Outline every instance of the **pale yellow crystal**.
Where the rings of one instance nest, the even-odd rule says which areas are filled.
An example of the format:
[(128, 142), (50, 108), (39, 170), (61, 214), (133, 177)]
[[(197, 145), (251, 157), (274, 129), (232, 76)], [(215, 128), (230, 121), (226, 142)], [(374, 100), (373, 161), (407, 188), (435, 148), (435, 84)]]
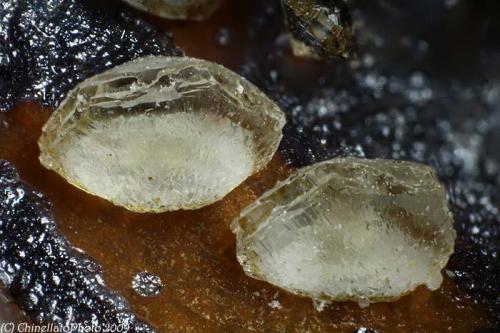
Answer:
[(41, 164), (57, 172), (77, 187), (134, 211), (143, 212), (159, 212), (180, 209), (195, 209), (218, 201), (248, 177), (264, 167), (274, 155), (281, 140), (285, 117), (279, 108), (253, 85), (238, 75), (219, 65), (203, 60), (184, 57), (146, 57), (122, 65), (86, 80), (77, 86), (49, 119), (39, 140)]
[(221, 2), (220, 0), (122, 0), (136, 8), (167, 19), (184, 20), (192, 20), (199, 21), (204, 20), (211, 16), (219, 6)]
[(453, 251), (455, 237), (452, 216), (448, 208), (445, 191), (432, 168), (416, 163), (389, 160), (374, 160), (351, 158), (338, 158), (301, 169), (266, 193), (256, 202), (245, 209), (232, 225), (237, 237), (237, 257), (248, 275), (268, 282), (294, 293), (325, 301), (334, 300), (338, 301), (353, 300), (364, 306), (370, 302), (394, 300), (423, 284), (433, 290), (438, 289), (442, 281), (441, 271)]

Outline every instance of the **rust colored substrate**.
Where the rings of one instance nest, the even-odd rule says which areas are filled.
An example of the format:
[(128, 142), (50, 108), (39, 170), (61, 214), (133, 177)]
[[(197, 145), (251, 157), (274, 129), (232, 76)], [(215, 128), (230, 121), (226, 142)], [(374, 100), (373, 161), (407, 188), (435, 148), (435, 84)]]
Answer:
[[(197, 211), (185, 211), (155, 215), (131, 213), (73, 187), (56, 174), (44, 169), (38, 161), (38, 148), (36, 142), (51, 110), (25, 104), (8, 113), (0, 114), (0, 158), (13, 162), (25, 180), (46, 194), (53, 204), (54, 215), (62, 231), (73, 244), (97, 259), (103, 267), (107, 284), (123, 293), (137, 314), (164, 332), (350, 332), (359, 327), (370, 327), (386, 332), (470, 332), (479, 327), (488, 326), (489, 322), (486, 312), (465, 298), (450, 279), (446, 279), (442, 288), (434, 293), (422, 288), (394, 303), (379, 303), (362, 310), (354, 303), (334, 303), (321, 312), (316, 311), (309, 299), (297, 297), (245, 276), (235, 257), (235, 240), (228, 226), (242, 208), (254, 200), (258, 195), (289, 174), (289, 170), (277, 156), (266, 170), (250, 179), (231, 193), (221, 202)], [(159, 295), (151, 298), (140, 297), (130, 288), (133, 275), (143, 270), (160, 276), (166, 286)]]

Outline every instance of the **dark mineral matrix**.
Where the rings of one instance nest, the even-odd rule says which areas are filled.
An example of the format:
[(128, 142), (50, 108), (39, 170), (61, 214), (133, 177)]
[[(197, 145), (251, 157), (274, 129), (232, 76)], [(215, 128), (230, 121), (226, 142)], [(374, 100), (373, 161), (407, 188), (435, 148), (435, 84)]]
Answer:
[(84, 79), (114, 66), (143, 55), (181, 55), (181, 51), (174, 46), (169, 36), (165, 33), (161, 34), (154, 28), (140, 19), (133, 16), (125, 5), (112, 1), (44, 0), (9, 0), (0, 2), (0, 110), (5, 110), (11, 107), (15, 101), (32, 100), (54, 107), (64, 98), (68, 90)]
[(0, 168), (0, 284), (19, 305), (38, 323), (54, 323), (69, 331), (77, 331), (91, 327), (105, 329), (134, 332), (154, 332), (151, 327), (139, 321), (131, 311), (126, 302), (121, 296), (108, 290), (105, 285), (100, 266), (81, 252), (73, 247), (57, 232), (55, 223), (50, 212), (50, 205), (41, 194), (20, 181), (17, 171), (9, 162), (1, 160)]

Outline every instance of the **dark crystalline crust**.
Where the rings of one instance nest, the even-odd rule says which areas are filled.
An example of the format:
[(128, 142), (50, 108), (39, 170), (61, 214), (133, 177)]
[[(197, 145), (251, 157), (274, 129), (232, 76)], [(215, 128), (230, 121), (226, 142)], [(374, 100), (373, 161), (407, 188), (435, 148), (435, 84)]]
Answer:
[(127, 61), (145, 55), (181, 55), (180, 50), (176, 48), (168, 34), (159, 31), (127, 11), (127, 6), (113, 1), (45, 0), (3, 0), (0, 5), (0, 110), (7, 110), (18, 100), (34, 100), (49, 106), (56, 106), (77, 83), (88, 77)]
[(35, 191), (21, 181), (15, 168), (8, 161), (0, 160), (0, 282), (8, 293), (33, 320), (40, 323), (51, 323), (69, 327), (71, 332), (90, 326), (99, 329), (122, 327), (129, 332), (154, 332), (154, 329), (138, 320), (122, 297), (111, 291), (105, 286), (100, 266), (94, 261), (70, 245), (56, 230), (56, 226), (50, 211), (50, 207), (41, 194)]
[[(353, 52), (354, 44), (351, 26), (351, 19), (349, 11), (344, 1), (340, 0), (282, 0), (282, 4), (286, 23), (291, 34), (294, 38), (303, 43), (310, 48), (321, 57), (330, 57), (334, 56), (347, 57)], [(325, 10), (339, 19), (338, 24), (334, 26), (329, 30), (324, 32), (326, 33), (324, 38), (319, 38), (314, 33), (314, 29), (326, 29), (319, 21), (317, 15), (319, 7)]]

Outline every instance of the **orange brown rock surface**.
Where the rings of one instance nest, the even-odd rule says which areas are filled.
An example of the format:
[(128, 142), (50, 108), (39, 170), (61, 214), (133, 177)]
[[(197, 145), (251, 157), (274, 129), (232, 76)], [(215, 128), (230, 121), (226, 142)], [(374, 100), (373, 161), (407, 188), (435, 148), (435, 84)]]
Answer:
[[(36, 144), (42, 126), (52, 111), (24, 103), (11, 112), (0, 114), (0, 158), (12, 161), (20, 171), (22, 178), (43, 192), (53, 204), (53, 211), (60, 229), (73, 244), (95, 258), (102, 265), (107, 284), (124, 295), (138, 315), (163, 332), (351, 332), (358, 327), (371, 327), (384, 332), (471, 332), (475, 328), (489, 326), (488, 314), (464, 296), (450, 279), (446, 279), (442, 288), (434, 293), (422, 288), (394, 303), (379, 303), (362, 310), (354, 303), (334, 303), (321, 312), (316, 311), (310, 299), (294, 296), (262, 282), (251, 279), (244, 274), (235, 257), (235, 239), (228, 226), (242, 208), (254, 200), (279, 179), (286, 177), (291, 171), (277, 155), (266, 169), (248, 180), (220, 202), (200, 210), (158, 214), (134, 214), (75, 188), (54, 173), (43, 168), (38, 161), (38, 148)], [(165, 286), (160, 295), (150, 298), (141, 297), (131, 289), (132, 277), (142, 270), (160, 276)]]

